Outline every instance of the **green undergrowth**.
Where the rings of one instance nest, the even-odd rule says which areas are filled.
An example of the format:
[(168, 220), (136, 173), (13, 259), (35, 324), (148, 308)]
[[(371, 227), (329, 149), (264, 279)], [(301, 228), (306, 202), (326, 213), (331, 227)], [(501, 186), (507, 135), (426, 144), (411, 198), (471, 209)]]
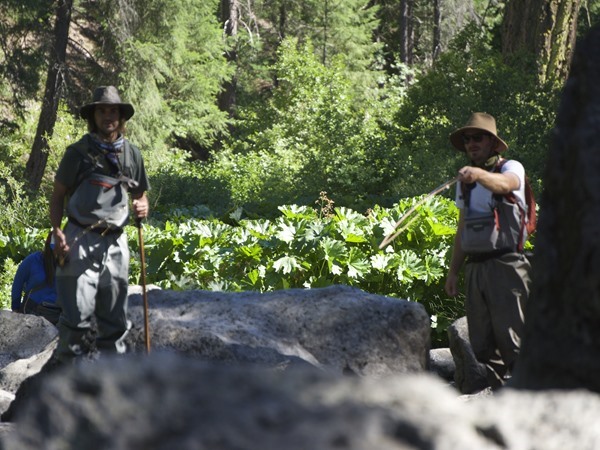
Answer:
[[(424, 197), (404, 198), (391, 208), (374, 207), (363, 214), (344, 207), (334, 207), (324, 192), (314, 207), (290, 205), (279, 207), (280, 215), (273, 219), (243, 219), (240, 211), (234, 211), (225, 218), (212, 218), (210, 211), (202, 207), (174, 211), (166, 221), (151, 220), (144, 223), (142, 235), (144, 244), (147, 283), (174, 290), (249, 291), (265, 292), (291, 288), (318, 288), (338, 284), (352, 286), (370, 293), (422, 303), (431, 317), (433, 346), (445, 345), (447, 325), (463, 314), (463, 297), (447, 298), (443, 289), (458, 212), (453, 202), (441, 195), (426, 200), (396, 230), (403, 230), (395, 240), (383, 249), (378, 248), (383, 239), (395, 230), (394, 226), (406, 212)], [(47, 230), (11, 229), (11, 237), (0, 234), (0, 256), (4, 262), (0, 274), (0, 292), (3, 308), (9, 307), (10, 287), (18, 263), (30, 252), (41, 249)], [(141, 277), (138, 229), (132, 226), (126, 226), (131, 252), (130, 283), (139, 285)]]
[[(345, 207), (333, 208), (323, 196), (317, 208), (291, 205), (279, 207), (281, 215), (274, 219), (237, 219), (235, 213), (230, 215), (226, 224), (223, 220), (189, 217), (189, 212), (179, 211), (179, 216), (160, 224), (146, 223), (143, 229), (147, 282), (168, 289), (182, 290), (193, 289), (234, 292), (252, 290), (262, 292), (292, 288), (317, 288), (338, 284), (352, 286), (368, 292), (422, 303), (431, 316), (433, 345), (445, 342), (447, 325), (463, 314), (463, 298), (446, 298), (443, 288), (458, 212), (453, 202), (437, 195), (417, 208), (397, 229), (406, 228), (392, 243), (383, 249), (378, 248), (385, 236), (393, 232), (395, 223), (422, 197), (404, 199), (391, 208), (374, 207), (364, 215)], [(129, 235), (132, 254), (139, 254), (137, 229), (130, 228)], [(139, 257), (135, 256), (131, 271), (132, 282), (139, 283), (140, 271)]]

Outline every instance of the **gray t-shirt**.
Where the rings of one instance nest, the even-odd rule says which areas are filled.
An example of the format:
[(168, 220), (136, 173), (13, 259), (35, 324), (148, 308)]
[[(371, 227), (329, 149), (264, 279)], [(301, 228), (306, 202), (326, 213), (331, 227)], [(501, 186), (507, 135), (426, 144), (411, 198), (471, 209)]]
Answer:
[[(91, 157), (86, 157), (86, 149), (90, 152), (95, 152), (92, 150), (93, 141), (89, 134), (85, 134), (77, 143), (68, 146), (60, 163), (55, 176), (55, 180), (66, 186), (71, 194), (77, 184), (81, 181), (80, 177), (84, 174), (91, 173), (91, 167), (95, 164)], [(138, 183), (137, 187), (130, 190), (131, 195), (138, 195), (150, 189), (149, 181), (146, 173), (142, 156), (140, 150), (129, 142), (117, 156), (122, 167), (125, 162), (125, 151), (129, 151), (128, 160), (128, 164), (130, 173), (127, 175)], [(98, 171), (107, 175), (110, 164), (105, 157), (99, 160), (101, 164), (106, 170), (99, 169)]]

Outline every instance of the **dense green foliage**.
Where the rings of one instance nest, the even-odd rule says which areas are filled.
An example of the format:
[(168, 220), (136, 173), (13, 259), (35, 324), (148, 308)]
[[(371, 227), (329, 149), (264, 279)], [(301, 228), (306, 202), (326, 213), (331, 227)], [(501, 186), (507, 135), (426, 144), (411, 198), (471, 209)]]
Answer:
[[(159, 178), (164, 205), (205, 205), (218, 215), (242, 206), (249, 215), (273, 216), (281, 204), (308, 204), (322, 191), (327, 191), (336, 204), (363, 211), (375, 204), (389, 207), (398, 199), (422, 194), (451, 178), (461, 164), (465, 164), (464, 156), (449, 147), (448, 134), (465, 122), (471, 111), (486, 111), (498, 117), (499, 134), (508, 142), (510, 149), (505, 155), (523, 161), (536, 191), (540, 192), (543, 164), (559, 93), (536, 85), (534, 74), (528, 75), (528, 60), (521, 61), (518, 70), (502, 61), (500, 54), (492, 48), (491, 38), (472, 25), (456, 37), (451, 50), (441, 57), (434, 69), (423, 74), (409, 87), (402, 83), (401, 77), (392, 76), (370, 94), (377, 100), (366, 102), (354, 95), (350, 80), (344, 73), (343, 64), (327, 66), (321, 64), (309, 45), (298, 48), (292, 39), (283, 42), (274, 69), (280, 84), (263, 102), (238, 110), (238, 130), (210, 162), (173, 168)], [(203, 186), (200, 191), (191, 189), (195, 185)]]
[[(126, 93), (128, 99), (136, 108), (136, 119), (129, 124), (129, 136), (142, 148), (150, 148), (154, 150), (146, 159), (154, 159), (157, 165), (169, 164), (169, 157), (164, 153), (174, 139), (190, 140), (201, 146), (211, 146), (218, 134), (226, 130), (227, 114), (219, 109), (214, 100), (224, 80), (231, 76), (233, 68), (228, 66), (221, 56), (226, 48), (217, 18), (213, 13), (217, 8), (218, 0), (200, 2), (192, 0), (136, 0), (135, 5), (125, 2), (102, 2), (106, 16), (106, 27), (111, 31), (106, 37), (108, 44), (115, 51), (107, 56), (118, 63), (118, 80), (113, 81)], [(132, 5), (136, 13), (131, 12)]]
[(418, 199), (405, 199), (393, 208), (386, 209), (376, 206), (365, 215), (343, 207), (336, 208), (323, 192), (315, 208), (295, 205), (279, 207), (281, 214), (273, 219), (238, 219), (235, 214), (230, 215), (229, 224), (218, 220), (195, 219), (183, 211), (159, 227), (145, 226), (148, 280), (165, 288), (223, 290), (233, 291), (248, 290), (268, 291), (285, 288), (312, 288), (338, 284), (355, 286), (369, 292), (421, 301), (432, 315), (436, 315), (442, 333), (451, 318), (462, 310), (460, 301), (447, 299), (443, 291), (443, 282), (447, 267), (448, 252), (456, 225), (457, 211), (454, 203), (442, 197), (435, 197), (419, 207), (405, 223), (409, 226), (391, 245), (380, 251), (378, 247), (384, 237), (392, 232), (395, 223)]
[[(231, 213), (229, 223), (218, 220), (198, 218), (200, 211), (178, 210), (165, 224), (147, 223), (143, 227), (147, 282), (168, 289), (198, 289), (234, 291), (253, 290), (263, 292), (287, 288), (314, 288), (337, 284), (353, 286), (369, 292), (422, 302), (433, 318), (435, 343), (445, 342), (445, 327), (462, 313), (462, 299), (447, 299), (443, 293), (443, 282), (447, 266), (448, 252), (456, 224), (457, 210), (452, 202), (442, 197), (433, 197), (415, 210), (402, 224), (406, 227), (396, 240), (382, 250), (378, 247), (384, 237), (394, 231), (394, 225), (419, 199), (405, 199), (389, 210), (375, 206), (366, 216), (344, 207), (335, 207), (323, 192), (314, 207), (292, 205), (280, 207), (281, 215), (274, 219), (240, 219)], [(3, 294), (8, 295), (8, 283), (16, 268), (15, 261), (38, 247), (45, 237), (44, 230), (21, 230), (10, 236), (0, 236), (0, 254), (5, 258)], [(127, 230), (132, 254), (131, 281), (139, 283), (140, 267), (138, 233), (136, 228), (129, 226)]]

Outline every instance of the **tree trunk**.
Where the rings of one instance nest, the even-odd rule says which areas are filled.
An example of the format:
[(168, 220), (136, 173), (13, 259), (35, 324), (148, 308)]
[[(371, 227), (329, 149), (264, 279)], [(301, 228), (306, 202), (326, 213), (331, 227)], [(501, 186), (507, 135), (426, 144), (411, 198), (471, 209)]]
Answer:
[(401, 62), (409, 65), (413, 65), (414, 34), (413, 19), (413, 8), (414, 0), (400, 0), (400, 7), (399, 26), (400, 34), (400, 56)]
[(536, 56), (538, 75), (540, 83), (552, 82), (563, 83), (567, 76), (576, 37), (577, 18), (581, 0), (510, 0), (507, 5), (502, 26), (502, 50), (504, 55), (508, 56), (522, 52), (530, 53)]
[(441, 19), (440, 0), (433, 0), (433, 31), (432, 54), (432, 60), (435, 61), (439, 55), (441, 51)]
[(287, 35), (286, 29), (287, 19), (287, 5), (284, 0), (279, 7), (278, 23), (279, 37), (280, 41), (283, 41)]
[[(237, 65), (238, 54), (237, 53), (237, 41), (239, 17), (240, 12), (238, 0), (221, 0), (221, 16), (224, 30), (227, 37), (233, 41), (232, 46), (226, 53), (227, 60), (232, 64)], [(223, 90), (218, 98), (219, 109), (228, 113), (229, 117), (233, 117), (236, 101), (237, 77), (235, 73), (230, 81), (226, 81), (223, 85)]]
[(25, 177), (33, 191), (38, 190), (41, 184), (48, 158), (48, 137), (52, 136), (57, 116), (57, 112), (64, 80), (65, 62), (73, 0), (58, 0), (54, 33), (54, 44), (53, 48), (54, 54), (49, 59), (50, 63), (46, 83), (37, 129), (30, 155), (25, 168)]
[(553, 135), (553, 139), (545, 169), (539, 226), (533, 265), (533, 286), (526, 313), (526, 322), (521, 351), (511, 383), (512, 387), (528, 389), (569, 389), (582, 388), (600, 393), (600, 285), (599, 281), (600, 267), (600, 152), (597, 145), (600, 135), (598, 124), (600, 120), (600, 26), (596, 26), (576, 48), (569, 77), (564, 89)]
[(321, 62), (323, 65), (327, 65), (327, 51), (328, 35), (329, 13), (329, 8), (330, 4), (329, 0), (324, 0), (324, 9), (323, 32), (323, 37), (322, 58)]

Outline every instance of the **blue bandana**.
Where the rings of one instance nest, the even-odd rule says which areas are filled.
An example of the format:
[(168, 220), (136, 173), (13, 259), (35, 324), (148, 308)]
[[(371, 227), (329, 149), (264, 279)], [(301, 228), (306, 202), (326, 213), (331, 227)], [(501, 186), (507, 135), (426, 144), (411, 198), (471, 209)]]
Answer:
[(118, 153), (120, 153), (123, 147), (124, 143), (124, 139), (123, 135), (119, 135), (119, 137), (114, 142), (110, 143), (101, 140), (97, 135), (92, 133), (91, 136), (94, 143), (100, 150), (104, 153), (108, 160), (116, 171), (120, 171), (120, 164), (118, 158)]

